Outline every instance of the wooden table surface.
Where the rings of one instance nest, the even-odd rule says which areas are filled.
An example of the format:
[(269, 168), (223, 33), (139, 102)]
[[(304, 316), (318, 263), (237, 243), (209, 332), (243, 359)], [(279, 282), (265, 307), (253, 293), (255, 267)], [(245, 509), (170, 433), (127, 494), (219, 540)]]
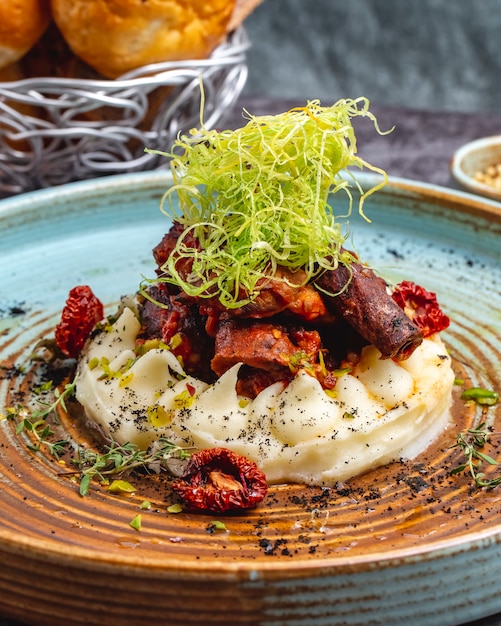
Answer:
[[(356, 120), (358, 154), (371, 163), (385, 170), (391, 176), (410, 179), (443, 186), (459, 188), (450, 176), (450, 161), (455, 150), (468, 141), (485, 136), (501, 134), (501, 114), (485, 114), (426, 111), (374, 105), (370, 109), (376, 115), (381, 130), (395, 129), (390, 134), (380, 135), (375, 131), (372, 123), (365, 119)], [(221, 127), (234, 128), (241, 126), (245, 121), (242, 116), (243, 109), (254, 115), (278, 114), (295, 106), (304, 105), (306, 101), (273, 99), (261, 97), (244, 97), (239, 100), (233, 109), (222, 122)], [(501, 614), (467, 623), (467, 626), (501, 626)], [(0, 626), (25, 626), (25, 625), (0, 616)], [(501, 593), (501, 583), (497, 581), (485, 581), (493, 587), (493, 593)], [(322, 102), (325, 106), (331, 103)]]

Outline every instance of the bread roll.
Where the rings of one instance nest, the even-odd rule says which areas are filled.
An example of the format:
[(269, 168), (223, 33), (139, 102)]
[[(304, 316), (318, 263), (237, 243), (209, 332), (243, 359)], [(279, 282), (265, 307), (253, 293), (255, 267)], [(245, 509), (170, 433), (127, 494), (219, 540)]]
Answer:
[(49, 0), (1, 0), (0, 5), (0, 68), (5, 68), (20, 59), (39, 39), (47, 27), (51, 20)]
[(228, 23), (232, 15), (236, 0), (51, 0), (53, 18), (66, 41), (75, 54), (105, 77), (115, 78), (128, 71), (147, 64), (171, 60), (206, 58), (226, 36)]
[(38, 41), (24, 57), (20, 59), (19, 64), (26, 78), (40, 77), (63, 78), (74, 78), (94, 80), (103, 80), (102, 76), (86, 64), (73, 53), (54, 23), (52, 22)]
[[(73, 53), (55, 25), (51, 24), (44, 34), (31, 50), (17, 63), (23, 74), (23, 78), (34, 77), (38, 76), (56, 78), (75, 78), (94, 81), (103, 80), (102, 76)], [(113, 122), (124, 119), (127, 112), (120, 104), (116, 106), (98, 106), (94, 108), (89, 104), (89, 109), (83, 109), (72, 119), (87, 122)], [(159, 86), (148, 94), (148, 106), (144, 119), (135, 125), (141, 130), (149, 129), (159, 110), (173, 89), (169, 86)]]

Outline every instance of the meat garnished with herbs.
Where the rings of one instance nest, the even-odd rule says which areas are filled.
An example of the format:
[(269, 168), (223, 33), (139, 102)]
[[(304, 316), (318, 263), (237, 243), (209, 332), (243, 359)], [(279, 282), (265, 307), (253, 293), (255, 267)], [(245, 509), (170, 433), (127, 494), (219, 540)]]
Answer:
[[(164, 437), (180, 446), (202, 451), (201, 466), (195, 463), (177, 485), (180, 495), (204, 510), (224, 511), (228, 505), (255, 506), (255, 488), (239, 475), (240, 462), (229, 462), (228, 450), (254, 462), (270, 484), (291, 482), (330, 486), (374, 467), (422, 451), (447, 424), (454, 376), (450, 358), (438, 334), (448, 323), (433, 296), (411, 283), (390, 288), (346, 248), (349, 218), (355, 206), (363, 219), (365, 199), (386, 184), (387, 174), (358, 157), (352, 119), (367, 116), (381, 133), (364, 97), (323, 107), (316, 100), (278, 116), (248, 117), (248, 124), (234, 131), (215, 131), (204, 127), (179, 136), (169, 153), (173, 181), (159, 204), (173, 226), (154, 249), (156, 278), (146, 279), (131, 306), (125, 304), (115, 322), (92, 335), (78, 366), (76, 395), (89, 417), (117, 442), (133, 442), (145, 450)], [(368, 189), (360, 185), (352, 172), (358, 167), (379, 174)], [(349, 199), (339, 212), (338, 196)]]
[[(152, 287), (143, 305), (141, 315), (146, 339), (160, 338), (180, 357), (187, 372), (210, 383), (237, 363), (244, 363), (239, 382), (240, 393), (252, 397), (274, 382), (288, 383), (301, 367), (319, 380), (325, 390), (335, 387), (336, 371), (346, 365), (347, 355), (357, 354), (363, 345), (372, 343), (379, 349), (383, 357), (401, 359), (409, 357), (422, 340), (422, 334), (392, 297), (385, 282), (370, 269), (355, 261), (347, 265), (339, 264), (336, 270), (326, 270), (312, 283), (305, 283), (303, 273), (279, 267), (272, 277), (262, 280), (262, 287), (250, 301), (240, 307), (227, 309), (209, 292), (196, 296), (188, 295), (175, 286), (163, 283)], [(178, 238), (182, 236), (185, 245), (195, 250), (200, 246), (192, 233), (185, 234), (181, 224), (175, 223), (152, 253), (158, 265), (157, 274), (162, 276), (162, 267), (176, 251)], [(184, 258), (175, 266), (187, 281), (192, 267)]]
[[(326, 315), (327, 311), (324, 303), (319, 293), (307, 281), (307, 274), (301, 269), (293, 271), (285, 267), (279, 266), (272, 276), (261, 279), (257, 285), (258, 293), (251, 301), (237, 308), (229, 309), (223, 305), (216, 295), (211, 296), (210, 286), (201, 296), (191, 298), (203, 306), (203, 310), (209, 312), (214, 311), (214, 315), (218, 316), (222, 313), (230, 313), (234, 316), (258, 319), (273, 316), (285, 311), (289, 311), (298, 315), (306, 320), (312, 320)], [(190, 233), (186, 234), (181, 224), (175, 222), (169, 231), (153, 250), (153, 255), (158, 267), (157, 273), (161, 277), (163, 273), (162, 268), (171, 256), (177, 254), (176, 247), (178, 240), (182, 235), (183, 247), (193, 252), (193, 256), (187, 256), (175, 261), (176, 270), (183, 281), (189, 282), (196, 251), (200, 250), (200, 245), (197, 239)], [(240, 292), (239, 296), (243, 301), (249, 294)], [(171, 290), (178, 291), (174, 286), (170, 285)]]

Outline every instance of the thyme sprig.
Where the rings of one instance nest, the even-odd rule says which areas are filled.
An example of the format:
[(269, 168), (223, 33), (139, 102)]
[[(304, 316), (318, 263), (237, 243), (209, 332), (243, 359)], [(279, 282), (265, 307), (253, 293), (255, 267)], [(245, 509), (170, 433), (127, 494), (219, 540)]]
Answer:
[(472, 428), (458, 434), (454, 448), (459, 447), (462, 451), (465, 458), (465, 462), (454, 468), (449, 472), (453, 475), (461, 473), (465, 471), (469, 472), (475, 483), (479, 487), (484, 487), (488, 489), (492, 489), (501, 483), (501, 476), (490, 479), (480, 470), (484, 462), (492, 466), (499, 465), (498, 461), (482, 451), (491, 436), (495, 434), (486, 429), (486, 425), (483, 421), (477, 428)]
[[(26, 432), (30, 434), (35, 443), (27, 443), (28, 449), (38, 453), (44, 444), (50, 453), (58, 459), (68, 444), (68, 440), (49, 441), (49, 440), (55, 434), (47, 420), (50, 415), (54, 415), (57, 419), (57, 409), (60, 407), (67, 412), (66, 401), (75, 392), (75, 382), (71, 383), (67, 383), (62, 391), (58, 388), (54, 389), (54, 401), (48, 402), (39, 398), (38, 400), (39, 408), (29, 412), (21, 405), (8, 409), (8, 418), (18, 418), (19, 422), (16, 428), (16, 434), (20, 434)], [(52, 386), (52, 381), (48, 381), (36, 389), (35, 393), (39, 396), (51, 390)]]
[(70, 461), (77, 466), (81, 476), (79, 489), (80, 495), (84, 496), (88, 494), (92, 480), (96, 479), (106, 484), (108, 476), (123, 474), (137, 469), (157, 472), (161, 469), (169, 469), (168, 461), (174, 458), (182, 460), (190, 458), (190, 452), (186, 449), (176, 445), (165, 438), (160, 438), (156, 446), (144, 451), (131, 442), (121, 445), (113, 441), (104, 448), (104, 454), (89, 448), (78, 448), (75, 458)]
[[(56, 422), (58, 407), (68, 412), (66, 401), (75, 393), (76, 382), (67, 383), (62, 390), (53, 387), (53, 381), (48, 381), (33, 390), (37, 397), (38, 407), (31, 411), (20, 404), (7, 409), (5, 418), (18, 420), (16, 434), (26, 433), (30, 436), (26, 447), (37, 454), (44, 447), (51, 456), (59, 460), (70, 444), (74, 449), (70, 463), (77, 467), (77, 471), (67, 471), (62, 475), (71, 475), (80, 474), (79, 492), (83, 496), (89, 493), (91, 483), (94, 479), (106, 484), (109, 475), (119, 475), (136, 470), (158, 472), (162, 469), (170, 470), (169, 463), (175, 459), (182, 462), (190, 457), (190, 451), (173, 443), (162, 437), (146, 451), (141, 449), (134, 443), (120, 444), (114, 441), (104, 446), (104, 452), (98, 452), (93, 449), (77, 445), (69, 439), (52, 440), (55, 434), (49, 416)], [(43, 397), (50, 392), (54, 393), (52, 402), (46, 401)]]

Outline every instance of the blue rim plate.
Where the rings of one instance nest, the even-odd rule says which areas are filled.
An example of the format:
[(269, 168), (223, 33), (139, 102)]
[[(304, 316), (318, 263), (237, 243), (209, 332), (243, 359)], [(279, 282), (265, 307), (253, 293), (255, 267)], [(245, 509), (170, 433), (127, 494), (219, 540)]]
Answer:
[[(450, 476), (450, 469), (460, 461), (451, 430), (416, 461), (397, 463), (329, 490), (287, 485), (272, 488), (266, 502), (254, 512), (222, 518), (226, 528), (214, 531), (210, 516), (168, 513), (169, 497), (165, 481), (155, 477), (132, 498), (111, 497), (100, 485), (83, 499), (64, 468), (45, 453), (34, 454), (27, 449), (25, 436), (16, 435), (14, 419), (0, 421), (0, 612), (32, 624), (168, 624), (338, 625), (385, 624), (415, 623), (448, 626), (501, 611), (501, 600), (488, 583), (501, 577), (501, 487), (488, 491), (473, 488), (468, 475)], [(0, 286), (0, 413), (25, 397), (32, 349), (37, 339), (51, 334), (69, 290), (76, 284), (87, 284), (112, 308), (122, 295), (136, 291), (142, 276), (154, 272), (151, 250), (170, 225), (159, 209), (159, 200), (171, 181), (166, 171), (116, 176), (34, 192), (0, 202), (0, 265), (3, 271)], [(393, 178), (387, 186), (367, 200), (365, 211), (371, 223), (353, 214), (349, 233), (359, 254), (391, 280), (410, 279), (435, 292), (453, 323), (443, 335), (459, 373), (469, 384), (501, 390), (501, 204), (459, 192)], [(499, 405), (484, 414), (455, 400), (458, 430), (487, 418), (495, 426), (501, 419)], [(77, 418), (70, 417), (57, 426), (74, 439), (80, 436)], [(133, 531), (128, 522), (141, 512), (142, 531)], [(150, 511), (139, 508), (146, 496), (154, 503)], [(358, 176), (364, 187), (372, 184), (372, 175)]]

